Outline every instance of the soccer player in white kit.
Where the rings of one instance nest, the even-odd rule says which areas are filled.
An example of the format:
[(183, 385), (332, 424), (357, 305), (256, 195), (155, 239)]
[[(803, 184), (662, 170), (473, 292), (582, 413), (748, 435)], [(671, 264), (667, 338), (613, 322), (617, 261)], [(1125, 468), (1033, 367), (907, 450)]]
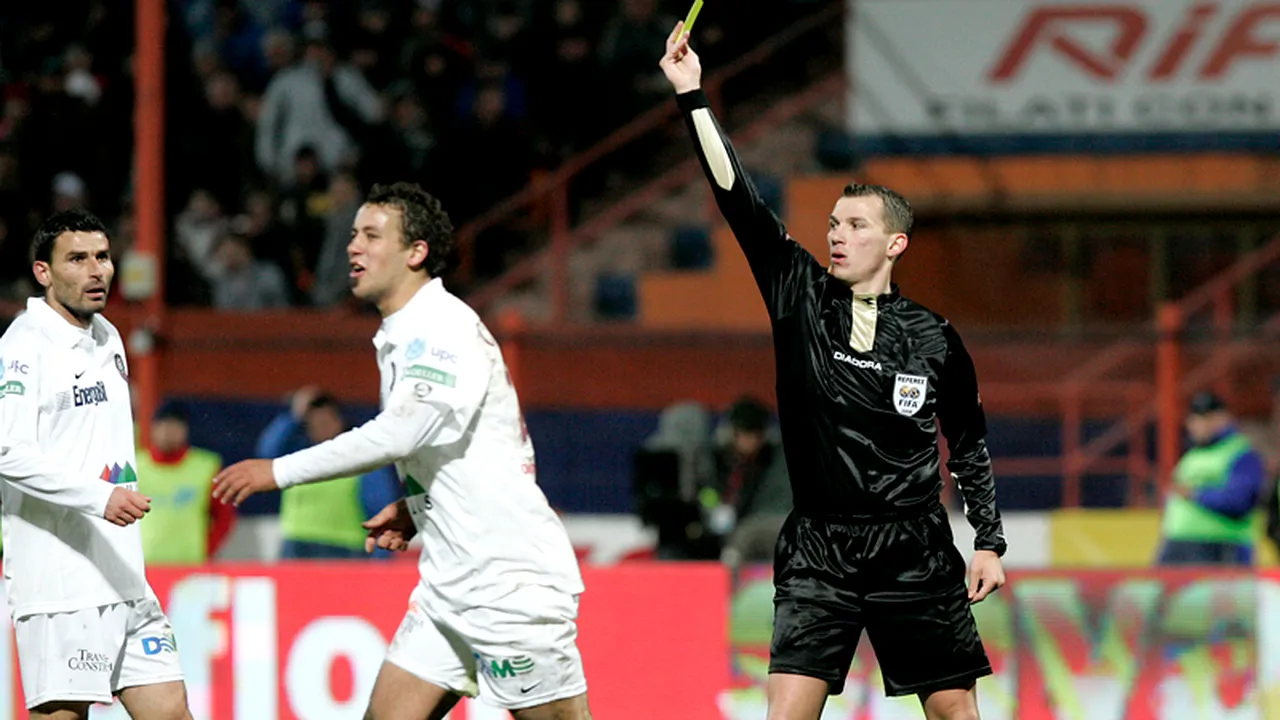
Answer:
[(496, 341), (474, 311), (446, 289), (439, 277), (453, 244), (451, 223), (437, 200), (414, 184), (375, 186), (356, 216), (348, 251), (354, 295), (375, 304), (384, 320), (373, 340), (381, 377), (381, 412), (376, 418), (327, 442), (274, 460), (248, 460), (225, 469), (215, 480), (215, 497), (238, 504), (253, 493), (357, 474), (394, 462), (407, 494), (364, 524), (370, 535), (367, 545), (403, 551), (414, 534), (421, 534), (420, 578), (373, 689), (365, 720), (418, 720), (443, 718), (462, 696), (476, 696), (510, 711), (520, 720), (589, 719), (584, 671), (576, 643), (578, 598), (584, 587), (568, 536), (536, 483), (533, 450), (510, 376)]
[(0, 500), (3, 504), (4, 585), (13, 621), (24, 696), (32, 718), (87, 719), (90, 705), (117, 697), (136, 720), (191, 720), (172, 629), (145, 577), (139, 521), (149, 509), (149, 499), (138, 493), (132, 413), (124, 348), (118, 330), (101, 315), (114, 272), (106, 229), (96, 217), (81, 209), (52, 215), (37, 231), (32, 242), (33, 271), (44, 291), (43, 298), (33, 298), (0, 339)]

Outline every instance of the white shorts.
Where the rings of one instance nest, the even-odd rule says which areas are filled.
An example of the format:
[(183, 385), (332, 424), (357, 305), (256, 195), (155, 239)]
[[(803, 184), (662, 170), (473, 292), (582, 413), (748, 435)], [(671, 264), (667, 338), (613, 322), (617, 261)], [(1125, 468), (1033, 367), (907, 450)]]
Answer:
[(489, 704), (510, 710), (532, 707), (586, 693), (586, 683), (581, 657), (576, 645), (578, 597), (544, 586), (525, 586), (502, 598), (496, 606), (443, 612), (427, 603), (428, 592), (420, 585), (411, 593), (410, 608), (388, 648), (387, 661), (430, 683), (462, 695), (480, 697)]
[(124, 688), (183, 680), (171, 624), (154, 598), (145, 598), (98, 607), (60, 613), (31, 615), (14, 621), (14, 631), (27, 709), (52, 701), (110, 703), (114, 695)]

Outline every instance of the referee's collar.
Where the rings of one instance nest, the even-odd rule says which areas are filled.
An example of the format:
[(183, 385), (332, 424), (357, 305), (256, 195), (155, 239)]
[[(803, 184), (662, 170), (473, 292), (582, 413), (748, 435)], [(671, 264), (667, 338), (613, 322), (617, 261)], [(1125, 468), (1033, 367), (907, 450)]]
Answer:
[[(895, 283), (891, 283), (888, 291), (876, 296), (877, 306), (882, 307), (886, 305), (894, 303), (901, 298), (899, 286)], [(833, 275), (828, 274), (826, 277), (829, 283), (832, 283), (834, 287), (839, 288), (841, 294), (851, 299), (855, 296), (850, 286), (837, 278)]]

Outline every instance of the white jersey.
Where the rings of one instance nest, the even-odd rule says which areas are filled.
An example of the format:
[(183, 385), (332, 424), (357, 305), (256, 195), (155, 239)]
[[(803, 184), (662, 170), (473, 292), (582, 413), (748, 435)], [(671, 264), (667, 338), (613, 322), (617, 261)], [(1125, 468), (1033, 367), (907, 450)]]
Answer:
[(115, 326), (96, 314), (87, 330), (74, 326), (40, 299), (32, 299), (0, 339), (0, 500), (3, 514), (4, 574), (9, 605), (14, 618), (88, 608), (144, 598), (148, 594), (139, 524), (119, 528), (103, 518), (110, 495), (118, 484), (136, 489), (136, 461), (131, 403), (123, 343)]
[(432, 279), (401, 309), (385, 319), (374, 339), (381, 378), (381, 412), (376, 418), (331, 440), (273, 461), (274, 474), (280, 487), (363, 473), (393, 462), (405, 486), (407, 502), (423, 543), (419, 566), (424, 586), (451, 607), (484, 605), (523, 585), (542, 585), (577, 595), (583, 590), (579, 568), (565, 530), (536, 483), (534, 453), (511, 379), (497, 343), (474, 311), (446, 289), (440, 279)]

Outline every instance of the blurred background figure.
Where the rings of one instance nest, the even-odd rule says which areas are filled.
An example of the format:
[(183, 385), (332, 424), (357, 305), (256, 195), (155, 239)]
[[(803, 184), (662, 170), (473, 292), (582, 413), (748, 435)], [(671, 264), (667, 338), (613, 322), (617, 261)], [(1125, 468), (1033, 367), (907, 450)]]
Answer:
[(1200, 392), (1191, 399), (1185, 425), (1191, 445), (1176, 466), (1162, 525), (1163, 544), (1158, 563), (1166, 565), (1249, 565), (1253, 562), (1257, 515), (1254, 511), (1263, 490), (1265, 467), (1261, 456), (1243, 434), (1221, 398), (1210, 392)]
[(220, 310), (233, 311), (254, 311), (289, 307), (290, 302), (284, 275), (278, 267), (262, 260), (255, 259), (249, 239), (234, 233), (226, 233), (217, 241), (211, 262), (214, 306)]
[(145, 560), (152, 565), (200, 565), (215, 557), (236, 524), (236, 507), (211, 500), (212, 480), (222, 466), (222, 458), (214, 452), (190, 445), (190, 420), (185, 405), (170, 401), (159, 407), (153, 415), (148, 442), (138, 455), (138, 491), (152, 499), (151, 511), (141, 524)]
[[(399, 480), (391, 466), (360, 476), (294, 487), (283, 492), (280, 505), (281, 559), (355, 559), (368, 557), (364, 550), (365, 531), (360, 524), (402, 495)], [(256, 457), (275, 458), (331, 439), (348, 429), (339, 403), (314, 385), (298, 389), (291, 395), (289, 409), (279, 414), (258, 437)], [(379, 551), (377, 557), (387, 557), (386, 553)]]
[(258, 118), (256, 153), (259, 168), (270, 178), (286, 183), (294, 179), (294, 159), (298, 150), (306, 146), (314, 147), (324, 171), (332, 171), (355, 162), (359, 155), (357, 142), (362, 139), (365, 126), (382, 121), (384, 113), (382, 100), (359, 69), (337, 56), (326, 26), (315, 24), (304, 30), (305, 45), (302, 59), (293, 66), (278, 73), (267, 86)]
[(1260, 423), (1254, 426), (1255, 432), (1251, 438), (1265, 459), (1266, 473), (1261, 501), (1263, 512), (1266, 519), (1266, 535), (1276, 550), (1280, 553), (1280, 376), (1276, 376), (1271, 382), (1271, 412), (1265, 423)]
[(725, 540), (721, 559), (735, 567), (743, 563), (771, 563), (779, 531), (792, 507), (791, 487), (785, 458), (776, 426), (772, 423), (770, 409), (756, 398), (745, 395), (729, 407), (716, 433), (716, 471), (711, 485), (702, 487), (699, 497), (713, 532)]
[(719, 557), (719, 540), (706, 526), (697, 497), (699, 489), (711, 483), (714, 473), (714, 459), (711, 440), (711, 415), (701, 403), (683, 400), (666, 408), (659, 414), (657, 430), (645, 440), (634, 456), (633, 485), (637, 497), (638, 513), (645, 524), (657, 530), (656, 556), (660, 559), (683, 560), (705, 560)]

